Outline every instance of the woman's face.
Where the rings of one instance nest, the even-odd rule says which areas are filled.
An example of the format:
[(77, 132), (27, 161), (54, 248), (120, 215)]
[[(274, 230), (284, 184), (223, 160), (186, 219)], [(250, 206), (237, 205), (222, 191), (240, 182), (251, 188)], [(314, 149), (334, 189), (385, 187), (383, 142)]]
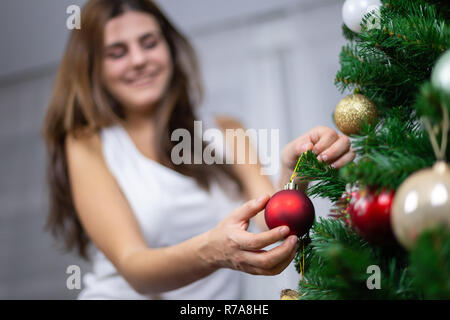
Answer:
[(164, 37), (161, 33), (160, 27), (155, 17), (143, 12), (129, 11), (108, 21), (105, 27), (104, 36), (104, 51), (102, 75), (105, 86), (113, 97), (118, 100), (125, 109), (125, 113), (132, 112), (144, 113), (152, 110), (154, 106), (161, 98), (165, 91), (171, 78), (173, 67), (169, 47)]

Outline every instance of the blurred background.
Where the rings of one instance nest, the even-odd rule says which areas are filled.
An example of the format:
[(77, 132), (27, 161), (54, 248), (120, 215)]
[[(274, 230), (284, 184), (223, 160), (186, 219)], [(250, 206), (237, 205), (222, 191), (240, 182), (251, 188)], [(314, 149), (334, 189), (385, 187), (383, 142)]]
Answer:
[[(331, 116), (335, 106), (342, 96), (334, 86), (334, 77), (339, 67), (338, 54), (345, 41), (341, 33), (343, 0), (161, 0), (156, 1), (193, 43), (200, 60), (206, 95), (201, 113), (226, 114), (239, 118), (247, 128), (280, 130), (280, 146), (318, 125), (334, 127)], [(58, 245), (44, 229), (48, 205), (45, 172), (46, 157), (41, 132), (43, 121), (59, 62), (70, 31), (66, 27), (68, 5), (84, 5), (84, 0), (5, 0), (0, 2), (0, 249), (0, 299), (75, 299), (80, 291), (66, 288), (66, 268), (71, 265), (80, 265), (82, 274), (90, 270), (89, 264), (74, 255), (61, 253)], [(243, 299), (279, 299), (280, 291), (287, 288), (295, 289), (300, 278), (292, 264), (283, 273), (275, 277), (243, 276), (245, 284), (242, 294)], [(313, 199), (317, 216), (328, 215), (331, 203), (321, 199)]]

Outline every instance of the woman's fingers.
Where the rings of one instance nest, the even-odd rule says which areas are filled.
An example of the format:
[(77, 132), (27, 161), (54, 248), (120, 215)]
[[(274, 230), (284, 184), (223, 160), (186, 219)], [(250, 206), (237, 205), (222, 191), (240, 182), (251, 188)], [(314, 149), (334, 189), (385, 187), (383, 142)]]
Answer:
[[(250, 233), (243, 230), (241, 226), (228, 233), (228, 239), (234, 243), (230, 248), (231, 250), (224, 256), (228, 256), (226, 265), (231, 268), (253, 274), (264, 275), (274, 275), (279, 273), (287, 267), (294, 256), (298, 246), (298, 241), (297, 236), (290, 236), (283, 241), (283, 243), (268, 251), (260, 250), (263, 248), (279, 241), (286, 237), (289, 233), (289, 228), (286, 226), (282, 226), (257, 234)], [(236, 224), (242, 225), (247, 223), (250, 218), (263, 209), (270, 196), (266, 195), (257, 200), (251, 200), (235, 210), (224, 222), (222, 227), (231, 222), (235, 229)]]
[(338, 139), (338, 140), (333, 143), (317, 157), (321, 161), (323, 161), (328, 163), (332, 163), (339, 159), (339, 158), (350, 150), (350, 142), (349, 138), (343, 135), (340, 135)]
[(347, 152), (350, 146), (350, 142), (349, 138), (341, 134), (330, 128), (322, 126), (317, 126), (309, 131), (308, 133), (298, 138), (287, 144), (282, 153), (282, 163), (287, 168), (294, 169), (294, 168), (299, 156), (306, 151), (311, 150), (317, 155), (319, 159), (330, 163), (334, 162)]
[(342, 167), (348, 163), (349, 162), (353, 161), (355, 157), (355, 153), (353, 149), (350, 149), (350, 150), (336, 161), (332, 163), (332, 165), (334, 168), (338, 168)]
[(297, 249), (298, 245), (296, 245), (294, 250), (292, 250), (290, 255), (284, 260), (282, 260), (279, 264), (275, 265), (272, 269), (268, 270), (268, 274), (271, 275), (275, 275), (281, 273), (291, 262), (294, 258), (297, 252)]
[(330, 129), (330, 130), (325, 133), (322, 134), (319, 139), (317, 143), (315, 143), (313, 148), (312, 151), (317, 155), (321, 154), (324, 151), (339, 139), (339, 136), (336, 131)]
[(256, 234), (244, 231), (238, 232), (234, 237), (234, 241), (240, 245), (240, 249), (245, 250), (249, 250), (253, 251), (256, 250), (261, 249), (267, 246), (283, 239), (287, 236), (289, 232), (289, 228), (286, 226), (281, 226), (270, 230)]
[(264, 270), (268, 273), (272, 270), (277, 270), (293, 257), (297, 249), (298, 244), (298, 240), (296, 236), (290, 236), (280, 245), (270, 250), (266, 251), (253, 252), (247, 251), (242, 251), (242, 256), (244, 260), (248, 265)]
[(312, 149), (314, 145), (313, 144), (309, 135), (304, 135), (294, 140), (289, 143), (283, 148), (282, 155), (282, 162), (285, 167), (294, 169), (297, 162), (299, 156), (305, 152)]
[(251, 200), (247, 202), (238, 208), (233, 211), (232, 215), (231, 215), (234, 222), (246, 222), (262, 210), (263, 210), (266, 204), (270, 197), (269, 195), (265, 195), (258, 198), (260, 199), (255, 200)]
[(254, 275), (262, 275), (271, 276), (276, 275), (282, 272), (291, 262), (294, 258), (297, 252), (297, 246), (294, 247), (294, 248), (286, 258), (279, 263), (275, 265), (271, 268), (257, 267), (257, 266), (246, 263), (242, 265), (241, 266), (241, 270)]

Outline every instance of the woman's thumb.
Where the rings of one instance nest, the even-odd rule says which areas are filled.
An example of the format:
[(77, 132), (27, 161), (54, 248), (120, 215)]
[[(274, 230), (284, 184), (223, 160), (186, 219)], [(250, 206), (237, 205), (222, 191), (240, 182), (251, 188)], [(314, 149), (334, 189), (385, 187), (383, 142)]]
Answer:
[(270, 197), (268, 194), (262, 196), (257, 199), (254, 199), (247, 202), (240, 207), (235, 210), (233, 215), (236, 220), (239, 221), (247, 221), (258, 213), (262, 210), (263, 210), (266, 204)]

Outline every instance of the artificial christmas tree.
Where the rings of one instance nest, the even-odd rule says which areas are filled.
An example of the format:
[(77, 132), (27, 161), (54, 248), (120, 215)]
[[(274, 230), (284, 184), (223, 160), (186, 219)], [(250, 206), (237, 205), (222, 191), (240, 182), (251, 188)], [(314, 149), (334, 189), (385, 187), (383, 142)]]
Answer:
[[(297, 177), (306, 181), (313, 181), (305, 192), (310, 196), (327, 198), (335, 203), (331, 217), (318, 219), (310, 231), (307, 243), (303, 238), (296, 259), (297, 270), (303, 273), (297, 289), (298, 299), (450, 299), (450, 194), (448, 176), (450, 91), (450, 4), (446, 1), (417, 0), (384, 0), (373, 8), (360, 8), (356, 14), (365, 13), (359, 28), (343, 26), (343, 34), (350, 41), (342, 50), (340, 57), (341, 68), (336, 75), (335, 83), (340, 90), (363, 95), (376, 106), (377, 120), (359, 116), (359, 129), (351, 132), (352, 144), (358, 159), (339, 170), (319, 161), (311, 151), (303, 155), (295, 172)], [(421, 170), (428, 170), (434, 173), (423, 178), (427, 185), (418, 182), (404, 192), (406, 180)], [(346, 0), (344, 21), (354, 21), (351, 8), (355, 1)], [(392, 241), (379, 241), (390, 236), (391, 230), (397, 230), (396, 237), (402, 229), (402, 236)], [(440, 175), (431, 169), (437, 162), (448, 171)], [(421, 218), (407, 216), (409, 212), (420, 212)], [(371, 285), (369, 277), (377, 276), (377, 285)], [(411, 237), (406, 247), (401, 244)], [(438, 211), (439, 219), (432, 215)], [(370, 197), (361, 197), (368, 193)]]

